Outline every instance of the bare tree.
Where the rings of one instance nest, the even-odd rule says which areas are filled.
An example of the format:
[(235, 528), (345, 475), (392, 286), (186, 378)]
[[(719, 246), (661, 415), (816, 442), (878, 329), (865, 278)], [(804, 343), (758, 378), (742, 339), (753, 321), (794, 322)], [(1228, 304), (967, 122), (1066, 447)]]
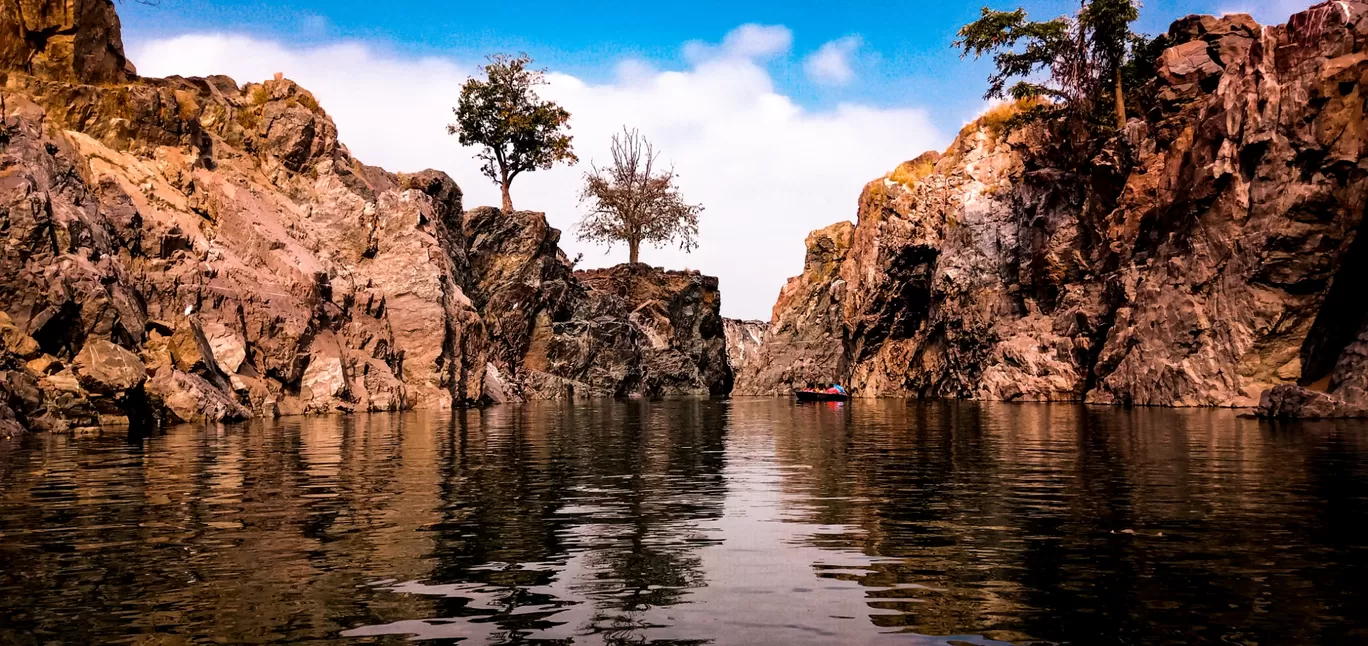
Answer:
[(657, 155), (651, 143), (636, 130), (623, 129), (623, 133), (612, 137), (612, 164), (606, 169), (591, 165), (591, 171), (586, 174), (580, 200), (589, 210), (577, 226), (577, 238), (610, 245), (624, 241), (629, 247), (629, 263), (639, 263), (639, 248), (644, 241), (658, 248), (669, 242), (678, 241), (681, 249), (687, 252), (697, 248), (698, 222), (703, 206), (685, 203), (675, 183), (677, 176), (672, 169), (656, 170)]

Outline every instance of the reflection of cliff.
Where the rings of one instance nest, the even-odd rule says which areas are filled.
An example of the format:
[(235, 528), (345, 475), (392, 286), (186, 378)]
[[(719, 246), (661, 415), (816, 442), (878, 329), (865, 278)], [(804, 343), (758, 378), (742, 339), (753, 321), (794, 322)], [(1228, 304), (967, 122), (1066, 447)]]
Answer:
[[(1281, 434), (1225, 411), (1151, 409), (1124, 411), (1069, 406), (946, 403), (917, 406), (872, 402), (853, 405), (845, 416), (825, 416), (814, 410), (778, 418), (774, 431), (776, 456), (792, 475), (785, 483), (786, 501), (800, 522), (845, 529), (814, 534), (807, 542), (835, 552), (828, 562), (851, 561), (851, 567), (823, 566), (817, 572), (865, 585), (872, 622), (934, 635), (974, 633), (1002, 639), (1034, 639), (1070, 643), (1101, 643), (1122, 635), (1154, 635), (1156, 627), (1177, 626), (1195, 641), (1217, 642), (1236, 625), (1286, 643), (1328, 643), (1347, 628), (1333, 616), (1368, 602), (1368, 593), (1352, 581), (1366, 573), (1362, 564), (1326, 570), (1319, 559), (1328, 553), (1340, 554), (1359, 532), (1346, 523), (1368, 521), (1368, 489), (1357, 428), (1309, 427)], [(1258, 610), (1277, 606), (1276, 620)], [(1248, 579), (1250, 571), (1277, 573)], [(1328, 528), (1307, 535), (1305, 527)]]

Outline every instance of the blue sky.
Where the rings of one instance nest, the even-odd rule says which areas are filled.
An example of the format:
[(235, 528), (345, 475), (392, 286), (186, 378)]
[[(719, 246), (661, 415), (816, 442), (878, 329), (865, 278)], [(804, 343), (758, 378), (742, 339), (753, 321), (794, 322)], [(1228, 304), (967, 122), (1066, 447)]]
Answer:
[[(685, 66), (681, 44), (696, 40), (715, 41), (738, 25), (749, 23), (784, 25), (792, 31), (794, 57), (769, 62), (777, 87), (806, 106), (820, 107), (853, 100), (875, 105), (921, 104), (931, 110), (934, 121), (950, 130), (979, 110), (987, 65), (960, 60), (950, 48), (956, 28), (974, 19), (982, 5), (976, 2), (878, 1), (834, 2), (732, 2), (708, 0), (685, 3), (617, 2), (436, 2), (429, 0), (393, 2), (307, 0), (226, 2), (211, 0), (161, 0), (159, 7), (126, 2), (120, 7), (127, 40), (138, 41), (198, 31), (230, 31), (301, 44), (355, 39), (401, 55), (438, 55), (473, 61), (493, 51), (527, 51), (542, 65), (592, 81), (608, 79), (620, 58), (644, 59), (666, 69)], [(1280, 21), (1295, 4), (1273, 1), (1149, 0), (1143, 10), (1139, 30), (1158, 34), (1180, 15), (1244, 9), (1267, 21)], [(805, 77), (800, 57), (827, 42), (853, 34), (862, 40), (855, 60), (859, 73), (847, 86), (835, 87), (814, 83)], [(1076, 10), (1076, 2), (1038, 1), (988, 3), (997, 8), (1025, 7), (1031, 15), (1042, 19)]]
[[(280, 72), (312, 91), (337, 124), (340, 138), (360, 160), (396, 171), (443, 170), (460, 183), (469, 206), (498, 203), (497, 189), (478, 173), (474, 152), (444, 133), (461, 85), (488, 53), (526, 51), (551, 72), (544, 95), (568, 107), (580, 165), (522, 175), (512, 188), (515, 207), (545, 212), (569, 255), (584, 254), (583, 268), (624, 262), (626, 249), (596, 247), (572, 235), (583, 209), (576, 199), (588, 161), (604, 159), (611, 135), (626, 126), (640, 128), (678, 173), (684, 197), (704, 205), (699, 250), (644, 249), (642, 260), (660, 266), (697, 269), (721, 279), (724, 315), (765, 320), (785, 279), (801, 271), (807, 232), (854, 216), (861, 187), (928, 149), (944, 149), (961, 127), (982, 111), (987, 62), (962, 61), (949, 47), (959, 26), (975, 18), (981, 5), (948, 2), (762, 3), (491, 3), (262, 1), (161, 0), (157, 7), (126, 0), (120, 4), (126, 46), (139, 71), (148, 76), (228, 74), (240, 82), (264, 80)], [(1302, 3), (1286, 0), (1150, 0), (1139, 29), (1159, 33), (1175, 18), (1194, 12), (1249, 11), (1264, 22), (1280, 22)], [(1032, 2), (1025, 8), (1043, 20), (1077, 9), (1074, 2)]]

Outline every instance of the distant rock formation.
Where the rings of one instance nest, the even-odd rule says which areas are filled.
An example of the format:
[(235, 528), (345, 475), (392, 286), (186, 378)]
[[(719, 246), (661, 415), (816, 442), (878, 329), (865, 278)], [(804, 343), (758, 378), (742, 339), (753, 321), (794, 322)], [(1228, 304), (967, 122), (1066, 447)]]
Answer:
[(0, 72), (4, 104), (0, 141), (0, 434), (19, 426), (55, 430), (104, 424), (215, 421), (288, 414), (433, 408), (542, 396), (680, 393), (724, 394), (730, 387), (715, 279), (636, 266), (576, 276), (556, 245), (559, 235), (540, 214), (464, 208), (460, 188), (443, 173), (394, 174), (359, 162), (338, 142), (334, 124), (310, 93), (285, 78), (240, 86), (228, 77), (139, 79), (123, 56), (117, 16), (110, 0), (18, 0), (19, 11), (0, 15)]
[(746, 366), (755, 360), (759, 354), (759, 349), (764, 341), (769, 325), (764, 321), (729, 319), (723, 319), (728, 362), (737, 380)]
[(843, 221), (809, 234), (803, 274), (788, 281), (781, 292), (761, 346), (738, 372), (733, 395), (772, 395), (787, 394), (794, 388), (809, 384), (844, 382), (848, 371), (840, 306), (845, 293), (845, 282), (839, 275), (853, 241), (854, 225)]
[(819, 376), (845, 380), (859, 396), (939, 397), (1141, 405), (1254, 407), (1281, 416), (1356, 414), (1367, 406), (1368, 302), (1359, 293), (1368, 280), (1368, 238), (1359, 235), (1368, 198), (1368, 130), (1363, 99), (1368, 96), (1368, 3), (1329, 1), (1294, 16), (1286, 26), (1262, 28), (1245, 15), (1187, 17), (1173, 24), (1142, 119), (1131, 119), (1122, 137), (1080, 167), (1060, 167), (1058, 150), (1069, 145), (1037, 127), (1003, 133), (1001, 108), (965, 128), (944, 156), (930, 155), (868, 185), (859, 199), (858, 223), (849, 234), (844, 223), (809, 236), (805, 272), (783, 288), (765, 345), (738, 377), (737, 392), (776, 393)]

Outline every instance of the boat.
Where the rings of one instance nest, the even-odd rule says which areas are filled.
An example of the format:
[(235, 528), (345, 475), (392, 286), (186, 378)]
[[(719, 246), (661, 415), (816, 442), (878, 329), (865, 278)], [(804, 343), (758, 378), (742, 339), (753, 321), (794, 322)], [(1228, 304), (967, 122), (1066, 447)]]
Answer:
[(824, 389), (820, 390), (810, 389), (801, 389), (793, 392), (798, 401), (803, 402), (829, 402), (833, 401), (840, 402), (848, 401), (850, 397), (848, 393), (836, 392)]

